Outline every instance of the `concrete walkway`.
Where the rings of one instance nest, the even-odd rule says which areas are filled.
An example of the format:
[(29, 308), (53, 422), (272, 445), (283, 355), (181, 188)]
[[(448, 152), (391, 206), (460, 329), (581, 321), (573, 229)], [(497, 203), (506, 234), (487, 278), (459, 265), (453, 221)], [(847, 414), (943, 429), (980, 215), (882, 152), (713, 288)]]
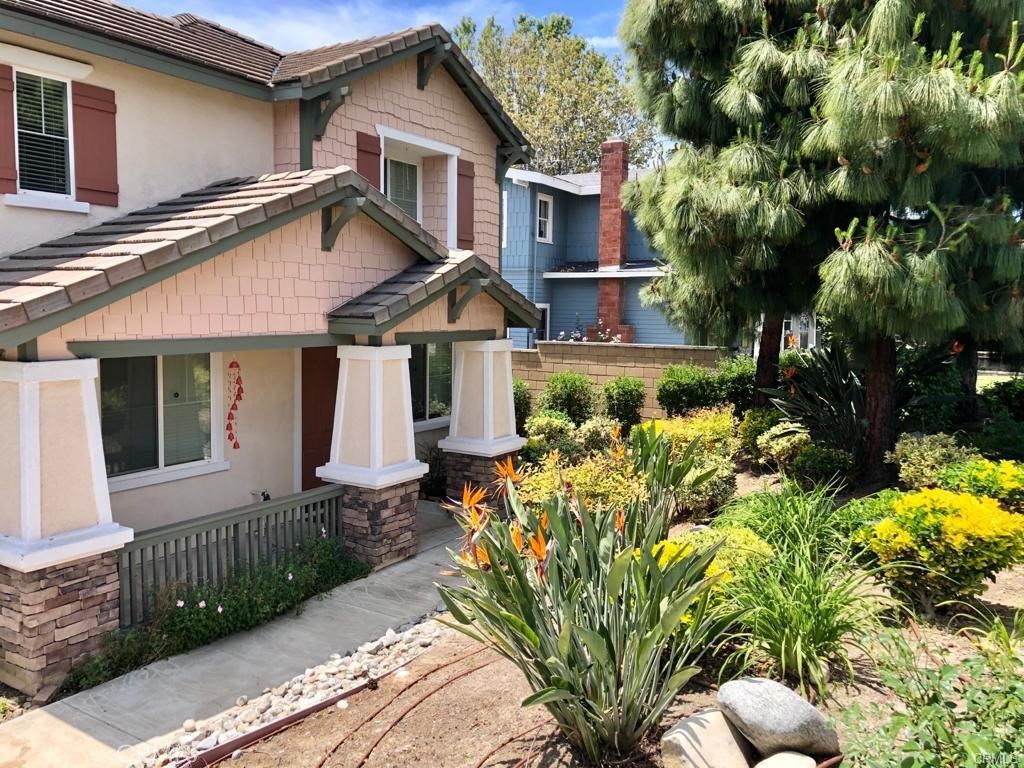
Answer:
[(234, 635), (186, 654), (163, 660), (94, 688), (30, 712), (0, 726), (0, 768), (114, 768), (142, 764), (142, 758), (166, 743), (186, 718), (205, 719), (232, 707), (238, 695), (255, 696), (326, 660), (333, 653), (347, 655), (363, 643), (437, 608), (440, 600), (432, 583), (446, 580), (440, 574), (448, 564), (447, 550), (459, 533), (454, 524), (434, 503), (419, 503), (419, 551), (417, 556), (337, 588), (322, 598), (310, 599), (299, 616), (288, 614), (250, 632)]

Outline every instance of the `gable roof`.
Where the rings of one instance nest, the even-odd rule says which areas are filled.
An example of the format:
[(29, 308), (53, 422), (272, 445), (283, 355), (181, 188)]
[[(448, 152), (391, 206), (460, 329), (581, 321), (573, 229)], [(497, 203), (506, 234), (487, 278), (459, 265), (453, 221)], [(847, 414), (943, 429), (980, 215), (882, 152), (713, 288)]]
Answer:
[[(163, 16), (106, 0), (0, 0), (0, 28), (9, 27), (19, 32), (68, 45), (75, 45), (63, 35), (49, 35), (47, 25), (32, 22), (41, 20), (94, 35), (185, 62), (247, 83), (249, 95), (256, 93), (269, 100), (308, 98), (322, 94), (318, 87), (339, 79), (341, 85), (370, 73), (379, 64), (389, 64), (410, 55), (427, 52), (439, 46), (448, 49), (442, 64), (499, 137), (525, 152), (527, 140), (441, 24), (429, 24), (369, 38), (345, 42), (306, 51), (284, 52), (201, 17), (186, 13)], [(28, 26), (16, 27), (8, 24), (4, 11), (30, 17)]]
[(66, 323), (309, 214), (351, 199), (368, 216), (430, 263), (447, 259), (449, 250), (351, 168), (342, 166), (332, 169), (303, 171), (225, 180), (165, 202), (0, 259), (0, 348), (21, 344)]
[(505, 308), (510, 326), (538, 328), (541, 312), (479, 257), (468, 251), (452, 251), (445, 260), (433, 263), (416, 263), (362, 294), (346, 301), (328, 313), (330, 331), (334, 333), (380, 335), (395, 327), (398, 323), (421, 310), (436, 300), (473, 280), (478, 280), (476, 288), (490, 296)]

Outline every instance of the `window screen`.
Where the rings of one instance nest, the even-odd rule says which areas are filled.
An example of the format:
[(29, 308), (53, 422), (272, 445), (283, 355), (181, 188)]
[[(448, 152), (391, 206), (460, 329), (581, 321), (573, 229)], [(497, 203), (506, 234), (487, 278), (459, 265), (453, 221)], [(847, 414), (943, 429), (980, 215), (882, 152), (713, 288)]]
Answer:
[(34, 75), (18, 72), (16, 76), (18, 169), (19, 187), (24, 190), (70, 195), (70, 173), (67, 89), (66, 83)]
[(163, 399), (164, 463), (167, 466), (211, 458), (210, 358), (208, 354), (188, 354), (163, 357)]
[(100, 390), (102, 434), (107, 474), (113, 476), (158, 467), (156, 381), (157, 362), (155, 357), (102, 359), (100, 363)]
[(394, 160), (388, 160), (386, 164), (385, 187), (387, 197), (412, 218), (418, 220), (417, 167), (418, 166)]

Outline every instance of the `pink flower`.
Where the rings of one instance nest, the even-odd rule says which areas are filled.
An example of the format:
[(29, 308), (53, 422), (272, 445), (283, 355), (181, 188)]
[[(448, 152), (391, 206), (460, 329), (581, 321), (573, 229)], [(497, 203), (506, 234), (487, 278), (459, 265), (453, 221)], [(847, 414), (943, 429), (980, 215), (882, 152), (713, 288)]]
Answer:
[(176, 607), (180, 609), (184, 607), (185, 605), (184, 601), (180, 599), (179, 598), (176, 602)]
[(222, 614), (223, 612), (223, 607), (220, 605), (218, 605), (217, 608), (217, 612), (218, 614)]
[(321, 527), (321, 537), (323, 538), (327, 538), (327, 532), (325, 527)]
[(204, 609), (206, 606), (206, 602), (205, 600), (201, 600), (198, 604), (199, 609)]
[(287, 575), (287, 579), (288, 581), (292, 581), (293, 579), (293, 574), (289, 572)]

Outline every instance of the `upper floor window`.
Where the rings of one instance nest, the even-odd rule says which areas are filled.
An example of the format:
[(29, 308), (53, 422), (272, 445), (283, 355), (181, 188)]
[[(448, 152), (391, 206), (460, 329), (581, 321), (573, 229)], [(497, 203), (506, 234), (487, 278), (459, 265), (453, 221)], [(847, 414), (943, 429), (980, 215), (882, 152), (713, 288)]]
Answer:
[(72, 194), (71, 179), (71, 142), (69, 126), (69, 90), (67, 82), (18, 71), (15, 79), (18, 175), (19, 190), (56, 194), (68, 196)]
[(419, 208), (419, 167), (414, 164), (387, 158), (384, 165), (384, 194), (410, 217), (418, 221), (420, 217)]
[(553, 243), (552, 230), (553, 200), (551, 196), (546, 194), (537, 194), (537, 240), (540, 242), (549, 243)]

